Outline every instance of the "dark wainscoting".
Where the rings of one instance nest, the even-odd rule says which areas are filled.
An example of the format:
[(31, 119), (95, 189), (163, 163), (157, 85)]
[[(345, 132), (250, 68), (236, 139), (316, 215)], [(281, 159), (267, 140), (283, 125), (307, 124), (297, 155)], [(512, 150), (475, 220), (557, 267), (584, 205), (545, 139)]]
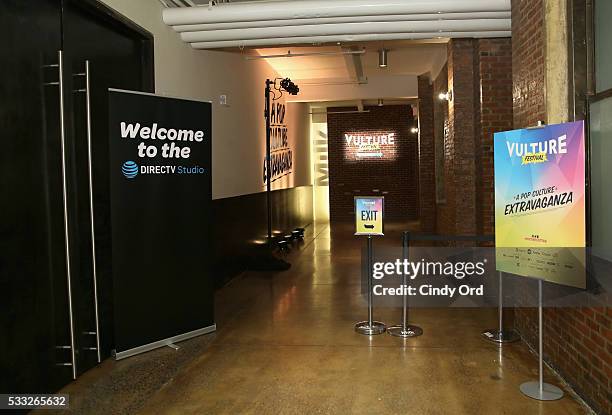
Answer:
[[(262, 247), (261, 243), (265, 242), (267, 233), (266, 193), (262, 192), (228, 198), (213, 200), (212, 218), (213, 224), (213, 241), (212, 246), (214, 257), (213, 273), (216, 287), (222, 286), (232, 278), (248, 268), (253, 258), (261, 252)], [(283, 234), (298, 227), (307, 227), (313, 222), (312, 195), (312, 186), (303, 186), (294, 188), (272, 191), (272, 205), (273, 231)]]

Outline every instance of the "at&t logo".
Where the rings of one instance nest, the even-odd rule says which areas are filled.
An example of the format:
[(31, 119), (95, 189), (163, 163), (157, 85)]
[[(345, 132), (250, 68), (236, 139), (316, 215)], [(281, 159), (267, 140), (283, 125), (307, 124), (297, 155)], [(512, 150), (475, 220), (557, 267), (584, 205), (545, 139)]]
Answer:
[(121, 169), (123, 174), (126, 178), (131, 179), (137, 176), (138, 175), (139, 169), (138, 165), (133, 161), (127, 161), (122, 165), (122, 169)]

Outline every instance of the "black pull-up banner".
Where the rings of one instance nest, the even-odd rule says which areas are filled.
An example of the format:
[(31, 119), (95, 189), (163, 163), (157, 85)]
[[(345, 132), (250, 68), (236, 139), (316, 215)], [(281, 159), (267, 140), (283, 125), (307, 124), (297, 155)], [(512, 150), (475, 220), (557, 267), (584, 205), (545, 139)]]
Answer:
[(213, 286), (210, 268), (211, 257), (210, 222), (212, 192), (211, 171), (211, 103), (172, 98), (130, 91), (109, 90), (110, 175), (112, 234), (112, 263), (116, 357), (121, 358), (214, 330), (213, 309)]

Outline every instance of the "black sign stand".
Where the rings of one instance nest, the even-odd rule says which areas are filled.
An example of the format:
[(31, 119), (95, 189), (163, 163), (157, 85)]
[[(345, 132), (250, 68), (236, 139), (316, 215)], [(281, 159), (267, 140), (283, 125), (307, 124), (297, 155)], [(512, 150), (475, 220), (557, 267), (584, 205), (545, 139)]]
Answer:
[(211, 170), (212, 106), (210, 102), (172, 98), (134, 91), (109, 90), (109, 165), (112, 268), (115, 358), (120, 359), (196, 336), (214, 331), (214, 290), (211, 272), (211, 222), (212, 180)]

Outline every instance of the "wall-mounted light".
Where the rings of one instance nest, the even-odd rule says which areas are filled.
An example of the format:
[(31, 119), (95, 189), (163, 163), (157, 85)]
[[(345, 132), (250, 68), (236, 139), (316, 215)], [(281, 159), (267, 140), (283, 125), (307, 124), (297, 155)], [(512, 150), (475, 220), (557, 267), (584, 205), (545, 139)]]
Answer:
[(383, 99), (378, 99), (378, 104), (376, 104), (380, 107), (384, 106), (384, 102)]
[(420, 130), (416, 127), (412, 127), (410, 131), (412, 132), (410, 133), (417, 134), (419, 131)]
[(381, 49), (378, 51), (379, 55), (379, 67), (384, 68), (386, 68), (388, 65), (388, 50), (386, 49)]
[(452, 101), (453, 98), (452, 91), (449, 91), (445, 92), (441, 92), (439, 95), (439, 99), (445, 101)]

